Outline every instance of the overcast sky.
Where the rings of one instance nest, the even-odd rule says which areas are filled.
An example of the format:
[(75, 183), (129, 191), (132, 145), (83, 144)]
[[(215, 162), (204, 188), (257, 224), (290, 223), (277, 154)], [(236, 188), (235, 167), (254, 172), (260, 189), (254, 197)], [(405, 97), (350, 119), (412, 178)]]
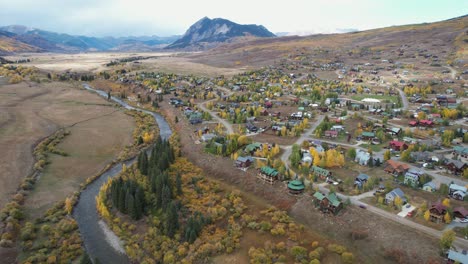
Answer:
[(468, 0), (290, 0), (286, 1), (270, 0), (144, 0), (0, 0), (0, 25), (10, 25), (14, 24), (77, 35), (106, 36), (154, 35), (165, 36), (184, 33), (189, 26), (203, 17), (207, 16), (211, 18), (222, 17), (240, 24), (262, 24), (273, 32), (294, 32), (327, 33), (350, 29), (357, 29), (361, 30), (396, 25), (438, 21), (468, 14)]

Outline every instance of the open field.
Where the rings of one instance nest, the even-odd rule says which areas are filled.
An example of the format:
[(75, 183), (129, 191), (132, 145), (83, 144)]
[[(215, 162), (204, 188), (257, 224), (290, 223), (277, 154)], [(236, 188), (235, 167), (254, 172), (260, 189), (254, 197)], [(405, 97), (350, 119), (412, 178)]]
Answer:
[[(69, 84), (60, 83), (38, 84), (29, 84), (24, 82), (19, 84), (0, 86), (0, 107), (2, 111), (0, 118), (0, 148), (3, 154), (0, 160), (0, 179), (2, 183), (0, 187), (0, 207), (4, 205), (17, 188), (22, 179), (31, 173), (34, 160), (32, 153), (34, 146), (42, 139), (48, 136), (61, 127), (67, 127), (72, 132), (58, 148), (66, 151), (71, 156), (67, 157), (52, 157), (52, 161), (60, 161), (65, 163), (57, 164), (47, 170), (43, 178), (36, 184), (41, 187), (34, 192), (47, 192), (49, 197), (42, 200), (41, 205), (49, 204), (63, 198), (66, 192), (77, 187), (81, 178), (77, 181), (72, 179), (78, 176), (71, 173), (78, 171), (83, 171), (79, 175), (88, 177), (97, 172), (131, 140), (131, 132), (133, 128), (133, 123), (131, 118), (118, 110), (114, 105), (86, 91), (74, 88)], [(86, 162), (85, 169), (75, 165), (82, 162)], [(56, 187), (67, 186), (66, 190), (60, 190)], [(62, 179), (72, 180), (73, 182), (61, 182)], [(53, 181), (57, 186), (49, 186)], [(55, 176), (54, 171), (61, 174)], [(62, 171), (58, 170), (62, 166)]]

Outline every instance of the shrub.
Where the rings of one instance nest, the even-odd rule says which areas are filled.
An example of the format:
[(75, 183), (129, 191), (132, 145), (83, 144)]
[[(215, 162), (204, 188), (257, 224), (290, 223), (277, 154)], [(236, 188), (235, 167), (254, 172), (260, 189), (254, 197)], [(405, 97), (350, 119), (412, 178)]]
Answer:
[(341, 257), (343, 262), (346, 264), (350, 264), (354, 263), (354, 255), (350, 252), (343, 252)]
[(335, 244), (329, 244), (327, 248), (330, 251), (336, 253), (340, 255), (347, 250), (346, 249), (346, 248), (342, 246)]
[(290, 250), (290, 254), (298, 261), (300, 261), (306, 258), (307, 256), (307, 249), (303, 247), (299, 246), (293, 246)]

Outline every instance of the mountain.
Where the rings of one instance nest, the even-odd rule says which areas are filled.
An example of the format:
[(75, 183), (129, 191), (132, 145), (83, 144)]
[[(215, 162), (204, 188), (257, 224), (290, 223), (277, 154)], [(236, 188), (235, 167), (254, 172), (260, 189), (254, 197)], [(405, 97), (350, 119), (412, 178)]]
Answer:
[(150, 51), (157, 50), (173, 42), (181, 36), (159, 37), (160, 36), (122, 37), (117, 38), (111, 37), (97, 37), (79, 36), (53, 32), (39, 29), (30, 28), (19, 25), (11, 25), (9, 26), (0, 27), (0, 54), (8, 54), (14, 52), (37, 52), (41, 51), (58, 52), (104, 51)]
[(166, 47), (166, 49), (197, 48), (202, 49), (207, 46), (213, 46), (213, 44), (218, 43), (226, 42), (239, 37), (255, 37), (266, 38), (275, 37), (275, 35), (269, 31), (264, 26), (258, 25), (241, 25), (225, 19), (220, 18), (210, 19), (208, 17), (204, 17), (191, 26), (182, 37), (173, 43)]

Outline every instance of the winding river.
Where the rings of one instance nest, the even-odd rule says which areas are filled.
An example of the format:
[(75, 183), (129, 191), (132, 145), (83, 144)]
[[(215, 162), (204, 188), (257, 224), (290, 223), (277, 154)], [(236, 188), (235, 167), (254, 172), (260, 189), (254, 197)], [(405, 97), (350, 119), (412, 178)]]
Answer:
[[(97, 179), (86, 187), (81, 194), (79, 200), (74, 209), (73, 215), (78, 224), (79, 229), (87, 252), (91, 259), (98, 259), (101, 263), (106, 264), (110, 263), (115, 264), (126, 263), (130, 263), (121, 246), (117, 244), (118, 239), (107, 227), (102, 221), (96, 209), (96, 205), (95, 198), (98, 194), (101, 186), (110, 178), (121, 172), (123, 164), (130, 165), (136, 161), (136, 157), (123, 163), (118, 163), (105, 172)], [(167, 139), (171, 136), (172, 131), (168, 123), (161, 115), (154, 112), (133, 107), (118, 98), (112, 96), (111, 99), (127, 109), (141, 111), (152, 115), (155, 119), (160, 131), (160, 135), (162, 139)], [(83, 84), (85, 89), (95, 92), (107, 99), (107, 92), (100, 90), (96, 90), (92, 88), (87, 84)]]

